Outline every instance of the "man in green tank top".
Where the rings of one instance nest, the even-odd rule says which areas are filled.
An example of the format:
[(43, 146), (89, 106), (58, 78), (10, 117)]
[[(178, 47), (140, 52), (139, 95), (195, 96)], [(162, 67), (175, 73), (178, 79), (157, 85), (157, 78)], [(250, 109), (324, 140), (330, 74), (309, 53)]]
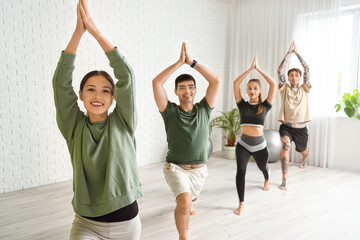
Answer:
[[(164, 167), (164, 172), (165, 178), (175, 197), (177, 205), (175, 209), (175, 220), (180, 240), (188, 239), (188, 230), (190, 215), (195, 214), (195, 210), (191, 208), (192, 202), (196, 200), (205, 182), (207, 175), (207, 147), (209, 135), (209, 124), (211, 112), (215, 105), (220, 88), (220, 78), (210, 70), (190, 58), (185, 43), (183, 43), (179, 60), (175, 63), (167, 68), (154, 78), (153, 83), (154, 98), (164, 121), (167, 136), (168, 150)], [(180, 105), (173, 103), (168, 100), (167, 94), (163, 86), (169, 77), (184, 64), (187, 64), (199, 72), (209, 83), (205, 97), (198, 103), (194, 103), (195, 94), (197, 92), (195, 79), (190, 74), (183, 74), (177, 77), (175, 81), (175, 93), (179, 99)]]

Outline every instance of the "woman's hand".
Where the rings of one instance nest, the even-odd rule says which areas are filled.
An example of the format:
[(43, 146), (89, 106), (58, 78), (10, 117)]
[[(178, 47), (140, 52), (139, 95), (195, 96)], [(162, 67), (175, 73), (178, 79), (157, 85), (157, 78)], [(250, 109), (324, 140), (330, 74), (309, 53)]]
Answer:
[(86, 30), (85, 26), (82, 19), (80, 11), (80, 0), (79, 3), (77, 5), (77, 23), (75, 31), (76, 32), (82, 35)]
[(254, 60), (255, 62), (255, 66), (253, 67), (257, 70), (261, 69), (259, 67), (258, 59), (258, 55), (256, 54), (255, 54)]
[(79, 9), (80, 7), (80, 12), (83, 23), (84, 24), (86, 29), (91, 35), (95, 37), (95, 35), (99, 34), (99, 31), (93, 21), (90, 15), (87, 4), (86, 0), (79, 0), (80, 4)]
[(79, 1), (79, 2), (77, 5), (77, 22), (76, 27), (71, 39), (66, 48), (64, 51), (65, 53), (72, 54), (76, 54), (77, 49), (82, 36), (86, 30), (81, 14), (81, 5), (80, 0)]
[(253, 60), (252, 64), (248, 71), (253, 71), (251, 70), (256, 69), (257, 61), (257, 54), (255, 54), (255, 56)]

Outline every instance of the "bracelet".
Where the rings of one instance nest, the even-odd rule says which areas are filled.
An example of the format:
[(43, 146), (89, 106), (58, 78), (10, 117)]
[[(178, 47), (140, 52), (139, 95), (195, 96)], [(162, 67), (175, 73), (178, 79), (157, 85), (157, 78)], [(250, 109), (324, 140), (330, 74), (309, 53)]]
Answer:
[(192, 68), (194, 68), (194, 67), (197, 63), (196, 59), (195, 61), (194, 59), (193, 62), (191, 65)]

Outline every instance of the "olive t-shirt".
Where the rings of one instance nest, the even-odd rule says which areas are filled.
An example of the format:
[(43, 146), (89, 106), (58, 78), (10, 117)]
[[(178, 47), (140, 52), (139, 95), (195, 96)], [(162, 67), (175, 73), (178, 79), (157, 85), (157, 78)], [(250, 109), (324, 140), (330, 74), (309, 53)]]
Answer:
[(185, 111), (178, 105), (169, 101), (165, 109), (161, 114), (164, 120), (167, 137), (168, 147), (168, 152), (166, 158), (167, 162), (178, 164), (196, 164), (205, 163), (207, 160), (207, 150), (209, 134), (209, 124), (211, 112), (212, 110), (204, 97), (200, 102), (195, 104), (193, 108), (189, 113)]

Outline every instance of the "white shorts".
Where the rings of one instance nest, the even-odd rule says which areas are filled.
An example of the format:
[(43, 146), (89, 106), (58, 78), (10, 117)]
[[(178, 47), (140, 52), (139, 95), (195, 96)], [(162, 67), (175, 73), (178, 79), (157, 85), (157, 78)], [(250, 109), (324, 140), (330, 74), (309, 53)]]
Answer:
[(182, 167), (176, 164), (165, 162), (163, 170), (165, 178), (169, 186), (172, 191), (175, 198), (180, 194), (187, 192), (191, 193), (193, 199), (198, 197), (205, 183), (205, 179), (206, 179), (208, 175), (207, 168), (206, 164), (199, 168), (188, 168)]
[(107, 240), (112, 239), (135, 240), (139, 240), (141, 232), (141, 224), (139, 215), (132, 219), (127, 221), (115, 222), (101, 222), (95, 221), (82, 217), (78, 215), (75, 215), (70, 234), (70, 240)]

